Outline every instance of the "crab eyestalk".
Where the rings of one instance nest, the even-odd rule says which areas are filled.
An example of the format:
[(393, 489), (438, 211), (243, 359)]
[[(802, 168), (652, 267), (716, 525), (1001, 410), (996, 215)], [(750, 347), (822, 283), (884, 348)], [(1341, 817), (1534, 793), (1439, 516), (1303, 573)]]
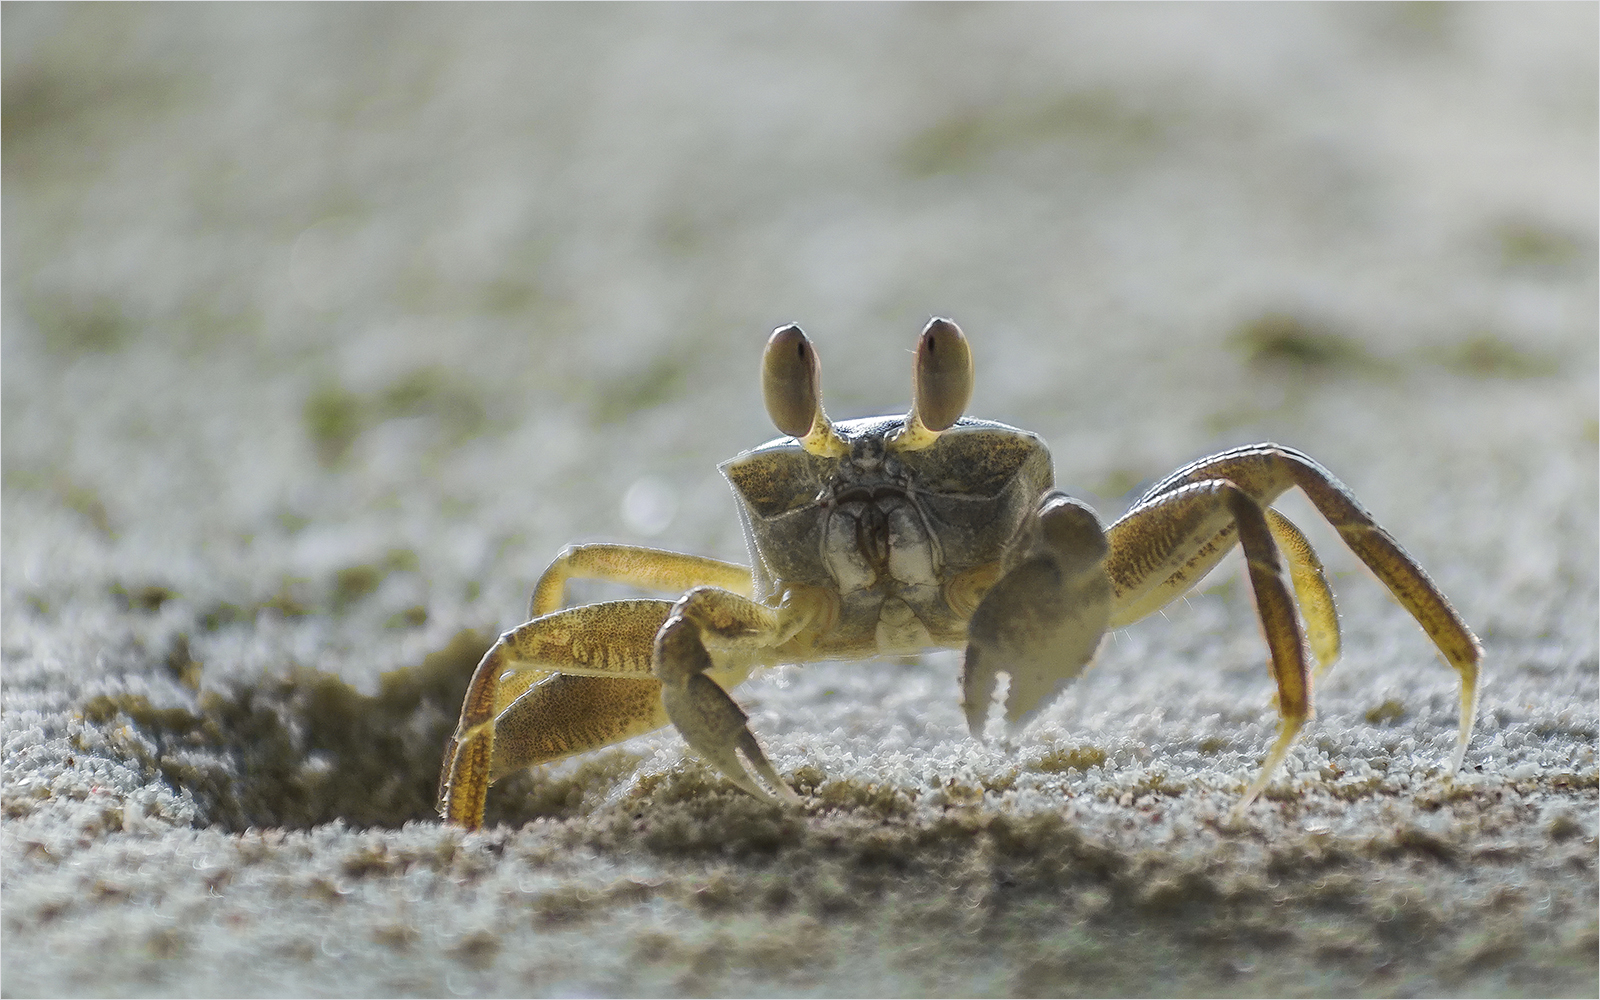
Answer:
[(814, 347), (798, 326), (792, 324), (775, 329), (764, 351), (762, 366), (762, 382), (765, 404), (772, 421), (781, 432), (797, 438), (802, 447), (811, 454), (826, 457), (840, 457), (848, 453), (848, 448), (835, 432), (822, 407), (820, 385), (820, 364)]
[(940, 435), (959, 420), (970, 399), (973, 383), (973, 369), (970, 350), (963, 333), (955, 323), (943, 318), (933, 318), (919, 337), (914, 365), (913, 402), (903, 428), (889, 445), (896, 451), (915, 451), (930, 447)]

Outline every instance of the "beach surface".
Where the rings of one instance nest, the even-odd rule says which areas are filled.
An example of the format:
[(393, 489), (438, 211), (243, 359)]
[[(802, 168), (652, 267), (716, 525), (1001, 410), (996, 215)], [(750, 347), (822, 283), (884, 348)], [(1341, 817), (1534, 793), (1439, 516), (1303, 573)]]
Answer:
[[(1209, 995), (1595, 996), (1597, 977), (1598, 526), (1596, 5), (4, 5), (4, 46), (0, 805), (0, 989), (6, 996)], [(779, 809), (737, 792), (666, 730), (501, 781), (479, 833), (443, 827), (432, 812), (440, 758), (470, 672), (496, 634), (521, 622), (537, 575), (566, 543), (615, 540), (744, 561), (743, 538), (719, 462), (775, 436), (759, 395), (759, 353), (773, 327), (798, 322), (818, 346), (827, 411), (837, 419), (905, 410), (915, 335), (934, 314), (963, 325), (977, 364), (972, 414), (1035, 430), (1051, 444), (1058, 484), (1114, 520), (1148, 484), (1203, 454), (1268, 439), (1301, 449), (1331, 469), (1424, 566), (1486, 646), (1481, 708), (1461, 773), (1444, 773), (1457, 736), (1459, 677), (1301, 495), (1280, 503), (1321, 554), (1339, 604), (1345, 646), (1283, 771), (1238, 825), (1227, 818), (1277, 729), (1264, 643), (1237, 554), (1182, 601), (1106, 639), (1094, 667), (1017, 740), (973, 741), (960, 708), (959, 653), (776, 668), (733, 692), (800, 806)], [(578, 601), (628, 596), (624, 588), (582, 584)]]

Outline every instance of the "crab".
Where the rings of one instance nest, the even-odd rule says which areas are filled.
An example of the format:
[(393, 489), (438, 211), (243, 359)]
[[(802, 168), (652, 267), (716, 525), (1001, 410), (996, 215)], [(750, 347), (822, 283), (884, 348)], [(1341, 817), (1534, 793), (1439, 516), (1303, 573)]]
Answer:
[[(1192, 462), (1158, 482), (1108, 528), (1087, 505), (1054, 488), (1051, 455), (1038, 435), (1001, 423), (964, 416), (974, 380), (967, 338), (953, 322), (935, 317), (917, 339), (909, 413), (832, 422), (822, 408), (817, 350), (797, 325), (775, 330), (761, 361), (765, 407), (782, 436), (720, 465), (737, 501), (751, 566), (625, 544), (581, 544), (564, 548), (535, 584), (528, 621), (500, 635), (475, 669), (443, 760), (438, 807), (447, 823), (480, 827), (489, 785), (521, 769), (609, 745), (672, 724), (691, 748), (736, 787), (761, 799), (793, 802), (799, 798), (773, 767), (729, 691), (758, 668), (784, 663), (900, 656), (937, 648), (964, 649), (961, 696), (972, 735), (982, 740), (1005, 674), (1004, 718), (1015, 735), (1089, 666), (1104, 635), (1160, 610), (1199, 582), (1237, 543), (1242, 549), (1277, 691), (1278, 735), (1231, 813), (1237, 818), (1268, 785), (1311, 713), (1312, 681), (1339, 658), (1340, 634), (1332, 594), (1317, 556), (1301, 531), (1270, 504), (1296, 486), (1420, 625), (1460, 677), (1459, 731), (1447, 775), (1461, 768), (1476, 713), (1482, 645), (1421, 567), (1328, 470), (1298, 450), (1269, 443), (1232, 448)], [(564, 606), (570, 579), (608, 580), (680, 596)]]

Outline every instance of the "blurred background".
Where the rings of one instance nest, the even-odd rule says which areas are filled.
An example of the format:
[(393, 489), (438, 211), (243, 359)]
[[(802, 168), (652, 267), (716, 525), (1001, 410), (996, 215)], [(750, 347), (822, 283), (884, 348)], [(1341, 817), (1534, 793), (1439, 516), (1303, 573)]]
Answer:
[[(368, 617), (510, 620), (543, 562), (564, 542), (605, 536), (740, 557), (743, 545), (714, 463), (770, 437), (754, 374), (766, 332), (799, 321), (820, 345), (827, 405), (839, 417), (897, 410), (909, 401), (909, 345), (930, 314), (953, 316), (972, 337), (979, 373), (973, 412), (1038, 430), (1053, 444), (1061, 483), (1115, 514), (1136, 485), (1219, 446), (1276, 436), (1323, 459), (1383, 512), (1384, 491), (1426, 490), (1432, 500), (1472, 490), (1486, 462), (1527, 462), (1531, 436), (1592, 453), (1596, 366), (1593, 9), (1577, 6), (1066, 6), (656, 7), (20, 6), (5, 13), (4, 441), (7, 587), (94, 590), (111, 562), (187, 593), (318, 589), (343, 567), (398, 561)], [(1425, 552), (1504, 544), (1499, 526), (1467, 541), (1424, 522), (1401, 533)], [(1517, 397), (1517, 423), (1481, 427), (1482, 412)]]
[[(3, 12), (3, 582), (10, 781), (25, 773), (74, 774), (63, 735), (86, 698), (124, 687), (164, 704), (304, 666), (373, 693), (383, 673), (421, 662), (468, 628), (481, 638), (520, 621), (533, 580), (562, 544), (589, 539), (637, 542), (743, 560), (743, 540), (716, 463), (774, 436), (758, 394), (759, 351), (774, 326), (797, 321), (819, 345), (826, 405), (835, 419), (904, 409), (913, 339), (930, 315), (952, 316), (969, 334), (978, 370), (972, 413), (1036, 430), (1052, 444), (1059, 483), (1114, 518), (1140, 485), (1221, 446), (1275, 438), (1333, 468), (1421, 561), (1486, 640), (1503, 673), (1485, 690), (1486, 727), (1568, 720), (1589, 754), (1494, 744), (1536, 770), (1564, 760), (1592, 778), (1596, 584), (1597, 15), (1594, 4), (1198, 5), (5, 5)], [(1163, 728), (1224, 714), (1242, 775), (1271, 725), (1249, 599), (1224, 580), (1220, 592), (1120, 637), (1047, 734), (1101, 720), (1152, 741), (1187, 738)], [(888, 680), (791, 680), (754, 688), (747, 701), (785, 770), (832, 751), (803, 747), (818, 725), (837, 742), (964, 754), (952, 659)], [(1332, 569), (1357, 661), (1323, 705), (1343, 719), (1400, 698), (1425, 755), (1440, 756), (1453, 735), (1455, 683), (1426, 645), (1303, 502), (1288, 500)], [(205, 826), (207, 806), (165, 792), (173, 818)], [(1232, 673), (1171, 660), (1209, 649)], [(1358, 756), (1388, 737), (1354, 739)]]

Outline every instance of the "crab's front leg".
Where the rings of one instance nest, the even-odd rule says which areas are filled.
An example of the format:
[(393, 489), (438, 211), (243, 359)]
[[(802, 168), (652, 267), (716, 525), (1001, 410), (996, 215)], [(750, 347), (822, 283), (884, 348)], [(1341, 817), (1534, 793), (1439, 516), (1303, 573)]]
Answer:
[(670, 719), (689, 745), (736, 785), (756, 797), (770, 800), (774, 796), (756, 780), (757, 776), (785, 800), (796, 801), (796, 794), (783, 782), (748, 728), (747, 716), (710, 674), (714, 662), (708, 645), (734, 658), (773, 661), (777, 648), (796, 636), (822, 612), (814, 603), (792, 599), (775, 609), (729, 591), (708, 587), (691, 589), (675, 606), (656, 640), (653, 657), (653, 672), (662, 685), (661, 698)]
[(1083, 671), (1098, 648), (1112, 614), (1112, 587), (1103, 564), (1109, 548), (1098, 518), (1088, 506), (1057, 491), (1045, 495), (1034, 518), (1025, 526), (998, 581), (986, 593), (970, 618), (962, 679), (964, 708), (972, 734), (981, 739), (1000, 671), (1010, 676), (1005, 715), (1014, 732), (1027, 724), (1037, 711)]

